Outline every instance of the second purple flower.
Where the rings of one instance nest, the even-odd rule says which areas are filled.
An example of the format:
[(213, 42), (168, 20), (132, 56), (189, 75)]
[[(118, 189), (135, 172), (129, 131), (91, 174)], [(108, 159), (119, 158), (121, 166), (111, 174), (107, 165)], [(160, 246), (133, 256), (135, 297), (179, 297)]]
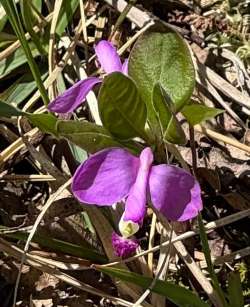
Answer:
[[(51, 112), (55, 112), (60, 114), (64, 114), (73, 112), (76, 108), (80, 106), (85, 99), (87, 95), (93, 88), (97, 84), (101, 83), (102, 79), (95, 77), (90, 77), (79, 81), (71, 87), (65, 91), (62, 95), (59, 95), (56, 99), (49, 103), (48, 108)], [(116, 71), (121, 72), (127, 75), (128, 71), (128, 60), (126, 59), (123, 64), (117, 52), (115, 47), (109, 42), (105, 40), (101, 40), (95, 47), (95, 53), (103, 71), (107, 74), (109, 74)]]

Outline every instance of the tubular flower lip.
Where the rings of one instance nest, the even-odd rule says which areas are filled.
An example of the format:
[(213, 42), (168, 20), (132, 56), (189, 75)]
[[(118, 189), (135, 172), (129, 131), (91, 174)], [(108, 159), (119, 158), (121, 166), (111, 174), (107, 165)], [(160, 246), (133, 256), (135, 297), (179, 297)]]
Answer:
[[(70, 113), (74, 111), (85, 99), (87, 95), (93, 88), (97, 84), (101, 83), (103, 81), (97, 77), (88, 77), (87, 79), (81, 80), (76, 83), (71, 87), (65, 91), (62, 95), (59, 95), (56, 99), (49, 103), (48, 108), (50, 111), (55, 112), (60, 114), (65, 113)], [(116, 71), (121, 72), (127, 75), (128, 73), (128, 60), (126, 59), (122, 65), (121, 60), (117, 52), (115, 47), (109, 42), (105, 40), (101, 40), (95, 47), (95, 52), (101, 67), (105, 73), (109, 74)]]
[(115, 255), (119, 257), (125, 258), (129, 256), (135, 252), (139, 245), (137, 241), (132, 239), (128, 239), (120, 236), (113, 232), (112, 235), (112, 244), (114, 248), (115, 252)]

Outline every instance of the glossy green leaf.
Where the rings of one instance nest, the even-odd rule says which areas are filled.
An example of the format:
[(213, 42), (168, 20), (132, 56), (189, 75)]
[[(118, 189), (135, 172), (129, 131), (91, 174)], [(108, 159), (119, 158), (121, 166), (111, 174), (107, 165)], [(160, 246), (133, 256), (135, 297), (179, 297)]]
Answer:
[(56, 126), (57, 120), (57, 119), (54, 115), (50, 114), (38, 114), (32, 113), (34, 114), (29, 113), (25, 113), (25, 115), (30, 121), (33, 125), (37, 127), (42, 131), (46, 133), (52, 134), (56, 136), (57, 136)]
[(115, 72), (110, 74), (105, 78), (100, 90), (98, 99), (100, 116), (104, 127), (113, 135), (119, 139), (124, 140), (136, 137), (145, 137), (146, 109), (146, 107), (140, 96), (136, 86), (132, 79), (119, 72)]
[(194, 89), (195, 81), (194, 69), (191, 56), (187, 46), (183, 39), (176, 31), (169, 27), (160, 23), (158, 23), (151, 27), (143, 34), (140, 37), (135, 44), (130, 54), (129, 61), (129, 75), (133, 78), (137, 85), (143, 99), (147, 104), (149, 117), (150, 116), (151, 104), (151, 99), (154, 86), (156, 82), (160, 82), (162, 86), (169, 94), (175, 106), (175, 109), (178, 110), (189, 101)]
[(208, 107), (204, 105), (198, 104), (190, 104), (185, 106), (184, 106), (182, 110), (181, 111), (182, 113), (190, 124), (194, 126), (195, 125), (200, 123), (205, 120), (207, 120), (216, 116), (224, 112), (225, 111), (220, 109)]
[(2, 101), (0, 101), (0, 116), (7, 117), (15, 116), (19, 116), (24, 114), (24, 112), (23, 112), (19, 109), (15, 107), (10, 104), (8, 104)]
[(104, 127), (96, 125), (96, 124), (85, 121), (58, 121), (57, 128), (58, 137), (62, 137), (66, 139), (90, 153), (94, 153), (102, 149), (110, 147), (120, 147), (121, 145), (116, 141), (112, 137), (106, 130)]
[(244, 307), (244, 298), (242, 289), (241, 285), (240, 274), (237, 272), (232, 272), (229, 274), (228, 283), (228, 293), (229, 307)]
[[(178, 306), (183, 307), (209, 307), (209, 305), (203, 301), (195, 294), (189, 290), (185, 288), (175, 284), (165, 281), (157, 280), (154, 287), (153, 287), (152, 291), (165, 297)], [(149, 277), (147, 277), (128, 271), (120, 269), (107, 267), (97, 268), (102, 272), (114, 277), (118, 278), (123, 281), (132, 283), (136, 285), (140, 286), (145, 289), (149, 287), (152, 283), (153, 279)]]

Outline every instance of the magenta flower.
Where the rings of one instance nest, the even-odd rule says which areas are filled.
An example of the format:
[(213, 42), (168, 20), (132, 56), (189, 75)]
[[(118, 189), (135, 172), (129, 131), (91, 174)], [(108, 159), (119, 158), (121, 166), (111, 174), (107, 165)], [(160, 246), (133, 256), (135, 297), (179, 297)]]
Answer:
[[(101, 78), (95, 77), (90, 77), (83, 80), (79, 81), (71, 87), (65, 91), (62, 95), (58, 96), (56, 99), (49, 103), (48, 108), (50, 111), (58, 113), (69, 113), (74, 111), (85, 99), (87, 95), (93, 88), (97, 84), (102, 82)], [(121, 60), (114, 46), (109, 42), (105, 40), (101, 40), (95, 47), (95, 52), (102, 69), (103, 69), (105, 73), (109, 74), (116, 71), (121, 72), (127, 75), (128, 73), (128, 60), (126, 59), (122, 65)]]
[(125, 208), (124, 213), (119, 224), (119, 229), (123, 237), (122, 238), (117, 235), (113, 235), (113, 245), (118, 256), (126, 256), (139, 245), (134, 242), (129, 242), (127, 238), (137, 232), (143, 221), (146, 211), (146, 205), (147, 201), (151, 200), (153, 206), (159, 211), (168, 219), (174, 221), (185, 221), (194, 218), (202, 208), (201, 193), (200, 186), (193, 176), (184, 170), (177, 167), (163, 164), (159, 165), (153, 165), (153, 155), (149, 146), (142, 151), (139, 158), (134, 156), (124, 149), (117, 148), (105, 149), (93, 155), (79, 166), (73, 178), (72, 189), (74, 195), (80, 202), (102, 206), (111, 206), (116, 203), (121, 201), (125, 201)]

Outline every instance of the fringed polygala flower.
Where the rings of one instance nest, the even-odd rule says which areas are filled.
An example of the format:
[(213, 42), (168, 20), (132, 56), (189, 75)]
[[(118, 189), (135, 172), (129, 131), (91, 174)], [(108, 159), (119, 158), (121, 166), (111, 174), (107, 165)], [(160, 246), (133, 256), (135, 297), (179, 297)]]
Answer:
[(202, 208), (201, 193), (200, 186), (193, 176), (181, 168), (165, 164), (157, 165), (153, 165), (153, 154), (149, 146), (141, 152), (140, 157), (134, 156), (126, 150), (118, 148), (105, 149), (93, 155), (79, 166), (73, 178), (72, 190), (76, 198), (81, 202), (88, 204), (93, 204), (99, 206), (111, 206), (118, 202), (125, 201), (125, 209), (123, 214), (119, 223), (119, 227), (122, 237), (113, 233), (112, 240), (115, 252), (118, 256), (125, 257), (132, 253), (138, 247), (138, 243), (133, 240), (127, 239), (137, 232), (143, 221), (146, 211), (146, 205), (148, 201), (169, 220), (176, 221), (185, 221), (194, 218)]
[[(78, 82), (68, 89), (61, 95), (56, 98), (56, 99), (49, 103), (48, 108), (50, 111), (55, 112), (60, 114), (65, 113), (70, 113), (74, 111), (85, 99), (87, 95), (93, 88), (97, 84), (102, 82), (102, 79), (95, 77), (90, 77), (85, 79)], [(114, 46), (109, 42), (105, 40), (102, 40), (94, 47), (95, 53), (103, 71), (107, 74), (109, 74), (116, 71), (121, 72), (127, 75), (128, 71), (128, 60), (126, 59), (123, 64)]]

